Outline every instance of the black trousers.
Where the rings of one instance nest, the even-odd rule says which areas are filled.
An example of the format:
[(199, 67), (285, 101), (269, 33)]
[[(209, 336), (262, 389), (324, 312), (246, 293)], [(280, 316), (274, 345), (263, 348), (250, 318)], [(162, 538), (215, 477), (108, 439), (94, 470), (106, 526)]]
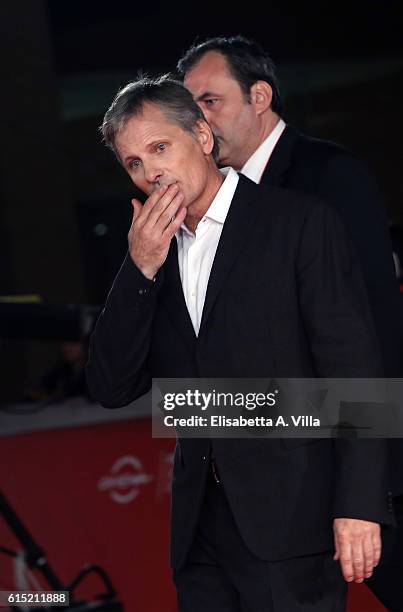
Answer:
[[(195, 539), (184, 567), (174, 572), (174, 581), (177, 589), (179, 612), (264, 612), (344, 612), (346, 607), (347, 585), (342, 576), (338, 562), (332, 561), (333, 552), (275, 562), (268, 562), (255, 557), (246, 546), (238, 530), (226, 497), (224, 487), (211, 477), (209, 481)], [(276, 527), (268, 525), (268, 529)]]

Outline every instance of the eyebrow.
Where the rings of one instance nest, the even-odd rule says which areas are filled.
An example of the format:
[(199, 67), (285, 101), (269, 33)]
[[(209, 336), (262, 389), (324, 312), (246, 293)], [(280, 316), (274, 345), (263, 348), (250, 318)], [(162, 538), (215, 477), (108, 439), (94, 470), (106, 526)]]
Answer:
[(123, 163), (127, 163), (129, 161), (134, 159), (138, 159), (138, 156), (134, 155), (130, 155), (128, 156), (123, 159)]
[[(151, 149), (159, 144), (167, 142), (167, 138), (159, 138), (161, 139), (156, 139), (146, 145), (145, 149)], [(133, 159), (139, 159), (140, 157), (139, 155), (135, 155), (131, 154), (133, 155), (128, 155), (124, 160), (125, 163)]]
[(196, 102), (202, 101), (207, 98), (212, 97), (219, 97), (218, 94), (208, 91), (205, 92), (196, 98)]

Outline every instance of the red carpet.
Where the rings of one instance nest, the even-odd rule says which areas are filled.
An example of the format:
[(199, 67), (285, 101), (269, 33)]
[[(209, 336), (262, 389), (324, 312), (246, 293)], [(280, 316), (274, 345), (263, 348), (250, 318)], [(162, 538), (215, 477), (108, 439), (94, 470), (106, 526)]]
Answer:
[(386, 609), (365, 585), (361, 584), (354, 584), (350, 585), (348, 601), (347, 612), (386, 612)]

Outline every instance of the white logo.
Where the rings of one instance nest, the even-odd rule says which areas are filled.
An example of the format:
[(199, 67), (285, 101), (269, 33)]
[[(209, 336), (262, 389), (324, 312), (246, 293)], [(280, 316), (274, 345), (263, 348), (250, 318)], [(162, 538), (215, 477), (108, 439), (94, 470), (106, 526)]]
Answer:
[(142, 464), (138, 458), (133, 456), (124, 456), (115, 461), (111, 469), (110, 475), (101, 478), (98, 484), (99, 491), (108, 491), (112, 499), (116, 502), (121, 504), (128, 503), (135, 499), (140, 493), (140, 486), (148, 483), (153, 480), (153, 476), (144, 473)]

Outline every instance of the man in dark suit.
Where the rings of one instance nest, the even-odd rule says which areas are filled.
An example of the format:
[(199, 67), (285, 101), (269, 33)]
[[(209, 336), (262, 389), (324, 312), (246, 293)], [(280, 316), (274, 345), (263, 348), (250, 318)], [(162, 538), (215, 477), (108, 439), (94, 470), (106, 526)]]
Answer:
[[(219, 165), (230, 165), (257, 183), (279, 186), (324, 198), (337, 211), (356, 249), (360, 261), (382, 354), (385, 375), (389, 377), (401, 377), (403, 373), (403, 324), (399, 301), (399, 292), (395, 277), (390, 239), (384, 214), (379, 204), (377, 189), (371, 176), (364, 164), (343, 148), (333, 143), (311, 138), (301, 133), (282, 119), (283, 105), (274, 65), (267, 53), (257, 44), (241, 36), (212, 38), (191, 47), (178, 62), (178, 73), (200, 106), (212, 128), (220, 146)], [(403, 610), (403, 584), (397, 575), (403, 571), (403, 551), (398, 543), (399, 534), (391, 530), (388, 535), (388, 548), (394, 548), (394, 557), (388, 567), (386, 557), (368, 585), (390, 609)], [(396, 508), (403, 506), (403, 450), (401, 440), (390, 441), (392, 473), (391, 488), (396, 499)], [(397, 577), (391, 581), (391, 572)]]
[[(148, 196), (143, 206), (133, 199), (134, 215), (128, 238), (130, 248), (92, 335), (87, 375), (92, 396), (108, 407), (124, 406), (150, 389), (152, 378), (333, 377), (368, 377), (382, 375), (376, 339), (359, 266), (341, 224), (331, 208), (310, 197), (271, 187), (258, 187), (232, 169), (220, 173), (213, 158), (215, 147), (213, 133), (190, 93), (178, 83), (164, 78), (139, 80), (120, 91), (105, 116), (102, 130), (107, 145), (113, 150), (137, 187)], [(346, 581), (362, 582), (378, 563), (381, 551), (380, 524), (391, 524), (391, 509), (387, 501), (386, 452), (381, 440), (281, 439), (199, 439), (182, 439), (176, 449), (173, 482), (172, 525), (172, 562), (181, 612), (239, 612), (243, 610), (275, 612), (342, 612), (345, 608)]]

